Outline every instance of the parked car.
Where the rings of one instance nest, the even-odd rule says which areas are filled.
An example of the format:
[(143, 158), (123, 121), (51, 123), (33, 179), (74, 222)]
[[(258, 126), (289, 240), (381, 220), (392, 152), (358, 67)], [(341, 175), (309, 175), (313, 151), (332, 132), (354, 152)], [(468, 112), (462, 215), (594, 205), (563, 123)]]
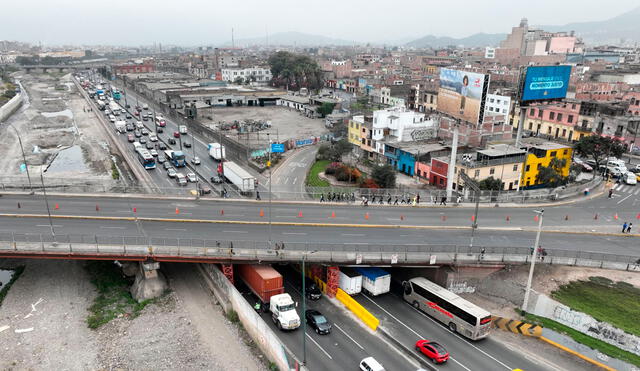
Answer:
[(418, 340), (415, 345), (417, 351), (418, 351), (430, 359), (434, 363), (442, 363), (446, 362), (449, 358), (449, 352), (442, 346), (438, 343), (426, 340)]
[(574, 158), (574, 163), (578, 164), (582, 169), (582, 170), (586, 172), (590, 172), (593, 171), (593, 167), (588, 164), (582, 160), (578, 158)]
[(191, 158), (191, 163), (194, 165), (200, 165), (201, 163), (201, 162), (198, 156), (194, 156), (196, 157)]
[(306, 310), (305, 315), (305, 319), (308, 325), (312, 328), (319, 334), (330, 334), (332, 326), (326, 318), (326, 317), (316, 310), (310, 309), (311, 310)]
[(173, 167), (169, 167), (168, 169), (167, 167), (167, 175), (171, 178), (175, 178), (177, 176), (177, 172), (176, 171)]
[(188, 181), (193, 183), (197, 182), (197, 178), (195, 174), (192, 172), (190, 172), (186, 174), (186, 177)]
[(632, 172), (626, 172), (622, 177), (624, 182), (628, 185), (636, 185), (637, 183), (637, 181), (636, 174)]

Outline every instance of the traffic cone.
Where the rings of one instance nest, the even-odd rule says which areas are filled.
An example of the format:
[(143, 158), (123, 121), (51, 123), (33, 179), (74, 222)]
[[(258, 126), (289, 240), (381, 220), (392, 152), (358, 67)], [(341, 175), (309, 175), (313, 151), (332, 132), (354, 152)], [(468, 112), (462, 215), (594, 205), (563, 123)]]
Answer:
[(224, 215), (224, 210), (222, 209), (221, 208), (220, 215)]
[(404, 219), (404, 215), (400, 215), (400, 220), (403, 221)]
[(618, 220), (618, 215), (616, 212), (614, 215), (614, 219), (617, 220)]
[(133, 213), (136, 213), (137, 212), (137, 208), (135, 207), (133, 207)]
[(639, 212), (636, 216), (636, 219), (640, 219), (640, 214)]
[(598, 218), (598, 213), (595, 213), (594, 218), (594, 220), (597, 220)]
[(178, 207), (176, 207), (175, 212), (175, 214), (179, 214), (180, 212)]
[(506, 217), (506, 221), (510, 221), (510, 217), (508, 214)]
[(334, 218), (336, 217), (335, 212), (336, 211), (332, 211), (331, 216), (329, 217)]
[(97, 203), (96, 205), (95, 209), (96, 207), (96, 211), (97, 213), (100, 209), (99, 210), (99, 206)]
[(260, 209), (259, 215), (260, 217), (264, 217), (264, 210), (262, 209)]
[(566, 221), (570, 220), (569, 219), (569, 215), (567, 214), (564, 219)]
[(298, 216), (298, 218), (303, 218), (303, 214), (302, 211), (299, 211)]
[(18, 209), (22, 208), (21, 207), (21, 205), (19, 201), (17, 204)]
[(367, 221), (369, 218), (369, 214), (367, 213), (365, 213), (365, 216), (364, 216)]
[(446, 221), (447, 218), (446, 215), (442, 215), (441, 218), (442, 221)]
[(475, 215), (472, 215), (471, 217), (471, 221), (474, 222), (475, 220)]
[(54, 209), (58, 210), (59, 208), (59, 204), (57, 203), (56, 202)]
[(539, 216), (537, 215), (534, 216), (534, 221), (537, 221), (535, 222), (539, 221)]

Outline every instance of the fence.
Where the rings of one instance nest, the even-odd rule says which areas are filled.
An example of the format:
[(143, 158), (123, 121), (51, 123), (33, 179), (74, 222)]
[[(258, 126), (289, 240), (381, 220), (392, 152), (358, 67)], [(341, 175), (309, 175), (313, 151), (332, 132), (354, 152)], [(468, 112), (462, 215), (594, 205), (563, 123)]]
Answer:
[[(70, 258), (75, 254), (87, 258), (101, 256), (118, 256), (161, 261), (251, 261), (278, 262), (299, 261), (305, 256), (307, 261), (338, 264), (415, 265), (497, 263), (529, 263), (531, 258), (531, 248), (526, 246), (504, 247), (432, 244), (396, 245), (366, 244), (297, 243), (291, 242), (270, 245), (268, 241), (232, 241), (183, 238), (126, 236), (72, 235), (31, 234), (2, 232), (0, 236), (0, 256), (56, 255), (65, 258)], [(541, 258), (540, 263), (640, 271), (640, 255), (631, 256), (560, 249), (547, 249), (547, 255)]]

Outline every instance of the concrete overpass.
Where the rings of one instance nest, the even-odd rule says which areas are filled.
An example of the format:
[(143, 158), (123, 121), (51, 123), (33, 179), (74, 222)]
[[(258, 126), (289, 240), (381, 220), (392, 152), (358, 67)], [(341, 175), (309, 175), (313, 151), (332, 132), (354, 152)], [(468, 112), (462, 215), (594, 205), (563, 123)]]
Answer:
[(65, 65), (20, 65), (16, 64), (15, 66), (26, 71), (28, 73), (35, 70), (43, 72), (47, 72), (50, 70), (61, 72), (66, 72), (82, 70), (88, 70), (94, 68), (102, 67), (106, 65), (105, 63), (98, 63), (100, 64), (92, 63), (87, 64)]

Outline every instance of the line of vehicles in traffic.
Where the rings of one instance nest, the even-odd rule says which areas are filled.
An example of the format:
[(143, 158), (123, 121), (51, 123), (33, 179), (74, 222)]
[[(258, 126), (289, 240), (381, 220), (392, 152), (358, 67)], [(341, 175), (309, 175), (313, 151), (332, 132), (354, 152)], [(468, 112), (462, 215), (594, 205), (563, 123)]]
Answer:
[[(636, 185), (639, 180), (640, 182), (640, 164), (628, 169), (624, 161), (615, 157), (608, 157), (605, 162), (599, 165), (598, 171), (619, 181), (629, 185)], [(582, 167), (583, 171), (590, 172), (597, 168), (595, 160), (589, 160), (585, 161), (578, 158), (574, 158), (573, 162)]]
[[(492, 317), (490, 313), (423, 277), (416, 277), (402, 283), (402, 297), (405, 302), (443, 324), (451, 331), (473, 340), (483, 339), (489, 335)], [(284, 289), (284, 280), (280, 270), (285, 269), (292, 271), (291, 277), (300, 277), (293, 280), (293, 283), (307, 299), (314, 301), (321, 299), (322, 293), (314, 281), (305, 275), (305, 288), (302, 293), (302, 273), (289, 268), (278, 266), (278, 271), (269, 265), (253, 264), (235, 265), (238, 276), (250, 290), (257, 299), (255, 309), (260, 313), (267, 310), (275, 326), (281, 330), (294, 330), (301, 326), (300, 317), (296, 309), (298, 305)], [(375, 267), (340, 267), (338, 287), (351, 295), (365, 292), (373, 296), (381, 295), (390, 292), (391, 275), (383, 269)], [(449, 352), (439, 343), (425, 339), (420, 339), (413, 345), (417, 352), (437, 364), (446, 362), (450, 357)], [(305, 311), (304, 320), (310, 328), (319, 335), (327, 335), (331, 333), (332, 325), (329, 319), (316, 309), (311, 308)], [(366, 357), (359, 364), (361, 370), (384, 370), (383, 366), (373, 357)]]

